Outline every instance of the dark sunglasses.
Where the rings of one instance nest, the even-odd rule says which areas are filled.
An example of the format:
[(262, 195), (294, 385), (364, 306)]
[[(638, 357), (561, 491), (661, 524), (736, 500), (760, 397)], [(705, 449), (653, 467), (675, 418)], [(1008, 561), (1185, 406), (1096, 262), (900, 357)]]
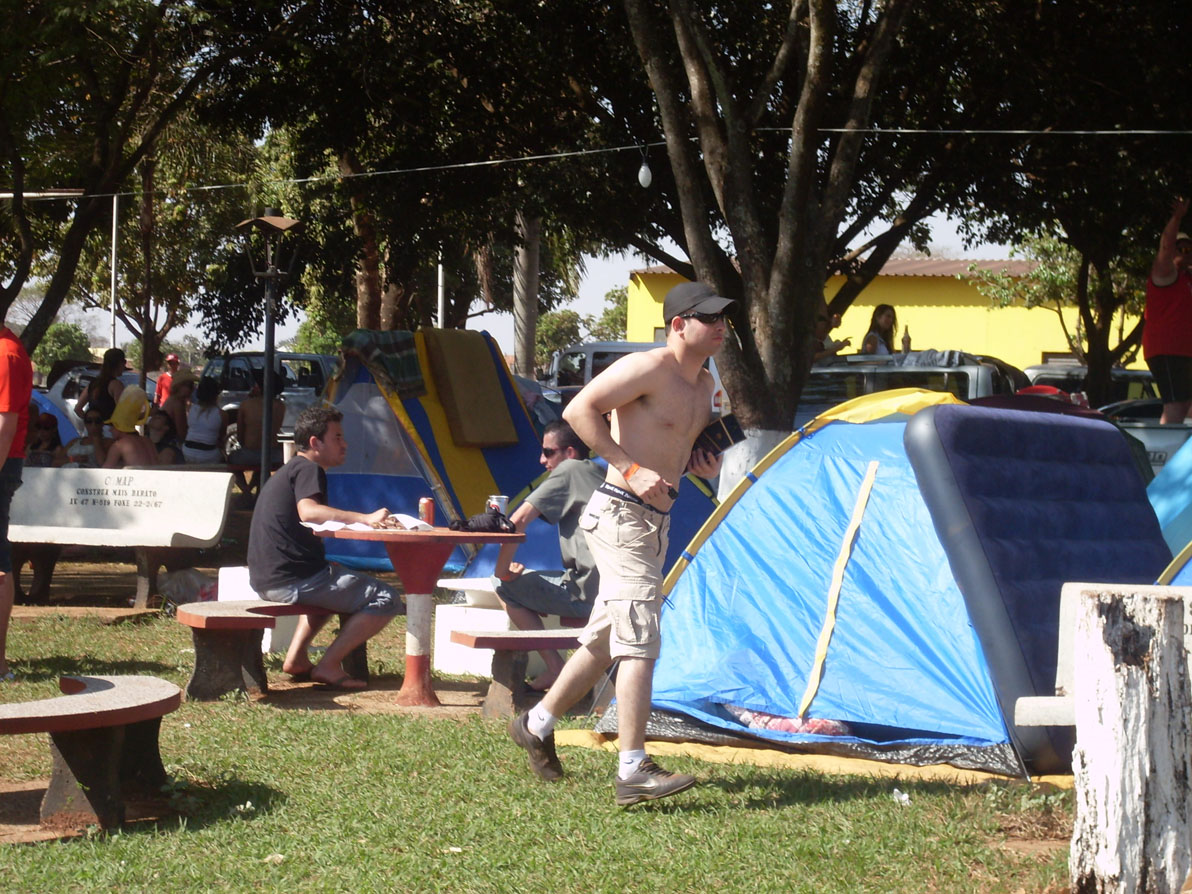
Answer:
[(679, 315), (684, 319), (695, 319), (706, 325), (713, 325), (725, 319), (724, 312), (713, 313), (692, 312)]
[(541, 451), (542, 455), (548, 459), (551, 458), (563, 448), (551, 448), (543, 447)]

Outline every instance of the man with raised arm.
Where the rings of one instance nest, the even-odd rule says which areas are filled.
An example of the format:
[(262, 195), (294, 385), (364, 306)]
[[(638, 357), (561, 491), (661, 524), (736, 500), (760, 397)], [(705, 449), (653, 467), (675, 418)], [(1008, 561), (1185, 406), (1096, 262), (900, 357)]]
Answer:
[(312, 406), (300, 413), (293, 432), (298, 453), (263, 485), (253, 511), (248, 549), (250, 585), (262, 599), (282, 603), (311, 605), (351, 615), (316, 666), (308, 656), (308, 648), (328, 617), (301, 616), (282, 668), (296, 680), (311, 680), (337, 690), (354, 691), (367, 688), (367, 682), (351, 677), (341, 665), (347, 655), (386, 626), (398, 614), (404, 613), (404, 604), (392, 586), (326, 562), (323, 541), (306, 525), (333, 522), (375, 524), (390, 515), (384, 507), (367, 514), (327, 506), (327, 469), (340, 465), (346, 457), (347, 445), (342, 428), (342, 413), (330, 406)]
[[(710, 421), (714, 380), (703, 364), (722, 347), (728, 327), (723, 312), (733, 303), (698, 281), (674, 287), (664, 299), (665, 346), (623, 357), (590, 381), (565, 409), (564, 418), (589, 447), (609, 462), (608, 471), (580, 520), (600, 576), (598, 596), (580, 643), (546, 696), (535, 708), (510, 722), (509, 734), (528, 753), (532, 771), (549, 782), (564, 775), (553, 744), (555, 720), (587, 693), (616, 659), (621, 661), (617, 675), (619, 766), (614, 786), (616, 804), (626, 806), (675, 794), (695, 784), (694, 776), (670, 773), (657, 766), (645, 752), (645, 730), (651, 707), (653, 669), (660, 647), (661, 578), (666, 554), (670, 510), (685, 470), (710, 478), (719, 473), (720, 458), (692, 448), (696, 437)], [(611, 428), (603, 418), (611, 412)]]
[(1146, 289), (1145, 320), (1142, 340), (1145, 359), (1153, 375), (1163, 403), (1160, 422), (1164, 424), (1181, 424), (1192, 409), (1192, 272), (1188, 269), (1192, 257), (1192, 238), (1179, 229), (1189, 206), (1189, 199), (1177, 198), (1172, 204), (1172, 212), (1162, 232), (1158, 251), (1153, 262)]

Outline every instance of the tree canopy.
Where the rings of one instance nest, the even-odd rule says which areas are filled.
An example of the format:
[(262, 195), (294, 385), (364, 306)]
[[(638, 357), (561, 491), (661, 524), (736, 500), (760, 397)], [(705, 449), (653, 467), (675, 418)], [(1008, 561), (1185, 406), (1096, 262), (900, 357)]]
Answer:
[[(6, 25), (0, 47), (0, 175), (11, 194), (0, 230), (0, 266), (8, 280), (0, 290), (0, 312), (6, 312), (29, 276), (35, 253), (44, 252), (52, 239), (55, 259), (42, 304), (21, 335), (28, 348), (37, 346), (69, 292), (86, 242), (92, 231), (110, 219), (113, 196), (127, 187), (141, 162), (150, 158), (165, 129), (193, 104), (214, 77), (243, 55), (252, 55), (271, 32), (270, 15), (277, 12), (272, 3), (254, 4), (252, 10), (228, 0), (198, 3), (181, 0), (75, 0), (50, 4), (5, 0), (0, 8)], [(81, 190), (81, 194), (69, 203), (28, 201), (24, 193), (51, 187)]]
[[(53, 247), (44, 300), (22, 336), (33, 346), (43, 337), (81, 268), (96, 293), (102, 265), (87, 261), (88, 241), (109, 220), (113, 192), (130, 192), (154, 164), (154, 230), (144, 276), (127, 271), (129, 287), (201, 313), (210, 341), (225, 347), (260, 326), (260, 290), (227, 237), (235, 221), (271, 204), (306, 222), (302, 274), (284, 296), (281, 319), (297, 304), (327, 323), (411, 328), (434, 319), (436, 263), (446, 268), (447, 325), (462, 326), (477, 295), (509, 307), (519, 218), (542, 222), (543, 312), (571, 295), (580, 252), (631, 248), (735, 299), (734, 333), (719, 365), (736, 411), (749, 427), (788, 429), (810, 362), (809, 337), (828, 275), (846, 275), (829, 308), (841, 313), (902, 242), (926, 246), (925, 218), (937, 211), (963, 217), (966, 234), (1005, 241), (1056, 222), (1088, 272), (1076, 280), (1091, 365), (1115, 356), (1098, 323), (1113, 298), (1098, 287), (1127, 244), (1156, 235), (1170, 192), (1184, 189), (1187, 140), (1143, 131), (1182, 130), (1188, 104), (1172, 85), (1191, 26), (1172, 4), (1114, 7), (895, 0), (850, 4), (813, 0), (755, 4), (502, 0), (310, 1), (68, 0), (53, 5), (1, 0), (9, 27), (0, 39), (0, 177), (14, 194), (0, 223), (0, 309), (8, 309), (40, 255)], [(197, 150), (206, 131), (243, 150), (226, 173), (242, 187), (219, 209), (188, 219), (166, 186), (171, 150)], [(77, 199), (33, 202), (24, 193), (49, 186), (82, 189)], [(174, 182), (216, 176), (196, 153)], [(171, 322), (146, 312), (131, 324), (165, 335)], [(643, 159), (654, 173), (648, 190), (636, 185)], [(172, 245), (186, 258), (162, 256)]]
[(55, 363), (60, 360), (72, 359), (87, 362), (91, 360), (89, 336), (78, 324), (56, 322), (51, 325), (31, 356), (32, 363), (37, 370), (43, 373), (48, 373)]

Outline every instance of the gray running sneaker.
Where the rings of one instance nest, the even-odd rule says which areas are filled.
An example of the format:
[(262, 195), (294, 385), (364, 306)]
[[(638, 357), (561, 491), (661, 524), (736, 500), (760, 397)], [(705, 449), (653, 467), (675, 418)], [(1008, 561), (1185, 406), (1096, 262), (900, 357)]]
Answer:
[(510, 720), (508, 728), (509, 735), (516, 744), (527, 751), (532, 771), (544, 781), (556, 781), (562, 778), (564, 774), (555, 749), (553, 732), (543, 740), (530, 732), (527, 725), (528, 715), (523, 713)]
[(696, 779), (693, 775), (671, 773), (664, 770), (647, 757), (639, 765), (638, 770), (626, 779), (617, 778), (615, 782), (616, 803), (620, 806), (628, 806), (647, 800), (655, 800), (687, 790), (695, 784)]

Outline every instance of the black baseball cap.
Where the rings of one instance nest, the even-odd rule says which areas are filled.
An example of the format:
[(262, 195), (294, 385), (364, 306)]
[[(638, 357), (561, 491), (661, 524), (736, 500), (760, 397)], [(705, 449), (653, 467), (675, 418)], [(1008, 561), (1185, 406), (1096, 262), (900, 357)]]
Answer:
[(706, 313), (720, 313), (735, 301), (720, 296), (709, 286), (701, 282), (687, 282), (673, 287), (665, 296), (663, 312), (664, 322), (668, 325), (675, 316), (693, 312)]

